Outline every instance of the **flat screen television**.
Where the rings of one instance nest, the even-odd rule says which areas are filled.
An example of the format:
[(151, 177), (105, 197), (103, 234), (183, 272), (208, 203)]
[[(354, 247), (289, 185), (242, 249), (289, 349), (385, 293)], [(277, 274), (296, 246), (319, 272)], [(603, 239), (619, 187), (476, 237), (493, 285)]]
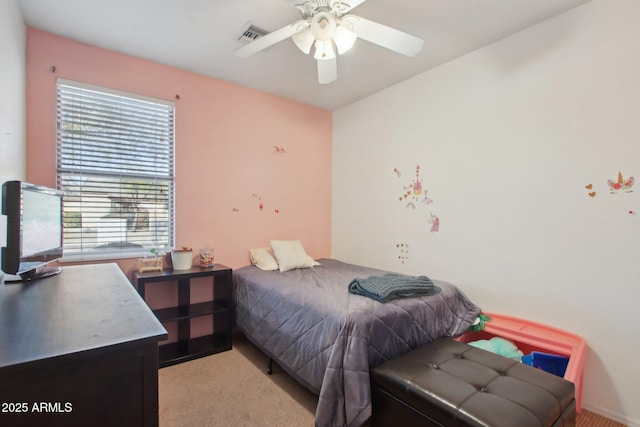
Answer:
[(6, 181), (2, 187), (2, 214), (7, 216), (7, 227), (6, 246), (2, 248), (2, 269), (6, 274), (11, 276), (5, 278), (5, 282), (14, 282), (28, 281), (50, 276), (59, 273), (62, 269), (55, 267), (47, 267), (48, 264), (62, 257), (63, 251), (63, 230), (62, 209), (63, 193), (58, 190), (21, 181)]

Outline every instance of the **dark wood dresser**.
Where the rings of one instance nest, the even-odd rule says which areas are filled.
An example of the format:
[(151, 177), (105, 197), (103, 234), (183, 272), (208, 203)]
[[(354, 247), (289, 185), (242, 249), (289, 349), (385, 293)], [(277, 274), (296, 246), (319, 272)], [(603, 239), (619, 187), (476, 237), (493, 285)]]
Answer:
[(166, 331), (116, 264), (95, 264), (62, 268), (62, 274), (28, 283), (0, 285), (0, 426), (158, 426), (158, 342), (167, 338)]

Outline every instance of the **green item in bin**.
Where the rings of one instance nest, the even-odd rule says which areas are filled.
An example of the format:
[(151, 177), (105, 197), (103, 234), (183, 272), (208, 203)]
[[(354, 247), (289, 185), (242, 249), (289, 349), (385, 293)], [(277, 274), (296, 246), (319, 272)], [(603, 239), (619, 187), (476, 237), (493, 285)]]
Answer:
[(485, 322), (490, 321), (490, 317), (482, 313), (479, 313), (477, 317), (473, 324), (469, 327), (469, 331), (472, 332), (479, 332), (483, 330), (485, 326)]
[(494, 337), (488, 340), (480, 340), (469, 342), (468, 345), (488, 351), (520, 362), (523, 355), (523, 352), (519, 350), (513, 342), (504, 338), (498, 337)]

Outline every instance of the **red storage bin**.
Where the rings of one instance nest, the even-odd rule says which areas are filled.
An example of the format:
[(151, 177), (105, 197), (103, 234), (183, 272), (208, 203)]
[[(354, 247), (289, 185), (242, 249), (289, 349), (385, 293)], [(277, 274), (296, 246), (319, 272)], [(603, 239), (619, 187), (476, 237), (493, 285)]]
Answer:
[(586, 342), (582, 337), (560, 329), (546, 325), (514, 317), (498, 314), (484, 312), (491, 319), (485, 323), (484, 331), (477, 332), (467, 332), (457, 339), (466, 343), (481, 339), (489, 339), (496, 336), (511, 340), (525, 354), (536, 352), (548, 353), (552, 355), (567, 356), (569, 360), (563, 378), (574, 383), (576, 394), (576, 412), (581, 412), (581, 406), (584, 366), (586, 354)]

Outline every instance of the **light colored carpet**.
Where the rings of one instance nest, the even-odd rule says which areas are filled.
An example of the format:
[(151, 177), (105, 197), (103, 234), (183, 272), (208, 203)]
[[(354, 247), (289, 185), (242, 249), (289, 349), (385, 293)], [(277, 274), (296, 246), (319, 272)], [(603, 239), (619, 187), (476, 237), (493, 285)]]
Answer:
[[(159, 385), (160, 427), (313, 427), (317, 397), (295, 382), (275, 364), (273, 375), (266, 375), (267, 357), (241, 335), (236, 333), (232, 350), (177, 365), (164, 368), (159, 371)], [(577, 427), (624, 427), (624, 425), (583, 409), (578, 416)]]
[(295, 382), (275, 364), (273, 375), (266, 375), (267, 358), (241, 335), (235, 336), (232, 350), (161, 369), (159, 373), (159, 385), (160, 427), (244, 426), (249, 427), (288, 427), (313, 426), (315, 409), (317, 402), (317, 397)]

